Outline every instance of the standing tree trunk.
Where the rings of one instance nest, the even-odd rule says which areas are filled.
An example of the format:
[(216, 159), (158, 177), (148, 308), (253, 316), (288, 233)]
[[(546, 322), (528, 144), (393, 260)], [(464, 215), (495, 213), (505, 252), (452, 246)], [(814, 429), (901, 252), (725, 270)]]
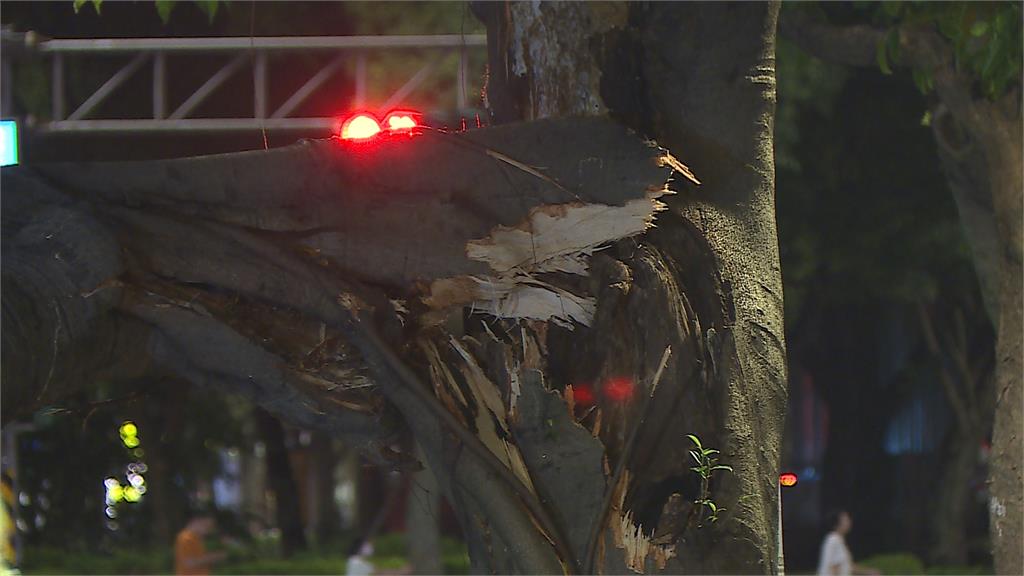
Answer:
[(306, 549), (306, 539), (301, 514), (301, 509), (298, 489), (293, 473), (285, 440), (285, 432), (280, 422), (273, 416), (263, 410), (256, 410), (256, 416), (261, 438), (266, 446), (268, 484), (275, 497), (275, 509), (277, 525), (281, 533), (281, 552), (286, 558), (298, 551)]
[(999, 275), (999, 317), (996, 341), (996, 403), (989, 479), (991, 483), (990, 519), (996, 570), (1002, 574), (1016, 574), (1024, 572), (1024, 554), (1021, 549), (1024, 531), (1024, 450), (1022, 408), (1024, 397), (1022, 390), (1024, 346), (1024, 292), (1021, 281), (1024, 276), (1024, 242), (1022, 234), (1022, 220), (1024, 216), (1024, 183), (1021, 164), (1022, 146), (1019, 107), (1017, 114), (1007, 117), (993, 109), (975, 120), (978, 129), (986, 138), (986, 152), (992, 184), (992, 194), (1002, 258)]
[[(653, 416), (614, 412), (601, 437), (611, 455), (626, 460), (626, 496), (618, 511), (623, 522), (634, 519), (638, 536), (654, 536), (654, 542), (677, 542), (668, 570), (768, 572), (777, 570), (776, 484), (786, 384), (781, 285), (774, 214), (774, 167), (772, 148), (774, 105), (774, 31), (778, 5), (579, 3), (520, 3), (479, 6), (489, 32), (490, 71), (488, 95), (496, 121), (607, 113), (685, 158), (704, 185), (698, 187), (677, 180), (682, 195), (667, 198), (668, 207), (645, 238), (601, 260), (594, 273), (612, 294), (599, 301), (595, 325), (574, 344), (548, 332), (548, 348), (580, 353), (557, 359), (548, 356), (550, 378), (568, 383), (598, 380), (601, 374), (642, 373), (639, 366), (655, 367), (666, 345), (673, 353), (662, 410), (650, 410)], [(683, 438), (690, 431), (716, 444), (735, 471), (715, 487), (715, 498), (729, 510), (725, 521), (711, 529), (690, 531), (671, 524), (674, 517), (693, 514), (680, 509), (675, 493), (693, 501), (694, 488)], [(639, 544), (617, 532), (606, 545), (625, 548), (627, 567), (661, 568), (665, 548), (651, 547), (656, 566), (644, 563)], [(664, 325), (673, 323), (689, 349), (658, 333)], [(620, 558), (607, 557), (597, 570), (621, 571)], [(620, 441), (632, 431), (641, 439), (634, 454)], [(704, 364), (699, 385), (690, 378), (690, 363)]]
[(314, 432), (310, 446), (310, 451), (315, 478), (315, 495), (313, 495), (316, 509), (314, 513), (316, 521), (313, 527), (317, 545), (322, 547), (340, 535), (341, 531), (341, 519), (339, 510), (334, 498), (335, 478), (335, 472), (338, 462), (338, 453), (330, 438), (322, 432)]

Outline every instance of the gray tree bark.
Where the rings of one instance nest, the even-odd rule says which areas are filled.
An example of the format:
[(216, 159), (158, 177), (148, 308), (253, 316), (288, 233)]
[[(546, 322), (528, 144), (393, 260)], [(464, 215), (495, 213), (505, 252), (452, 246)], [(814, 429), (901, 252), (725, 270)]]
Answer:
[[(440, 535), (441, 489), (429, 467), (412, 474), (406, 506), (407, 530), (409, 557), (413, 574), (442, 574), (442, 555)], [(418, 457), (423, 458), (422, 451)]]

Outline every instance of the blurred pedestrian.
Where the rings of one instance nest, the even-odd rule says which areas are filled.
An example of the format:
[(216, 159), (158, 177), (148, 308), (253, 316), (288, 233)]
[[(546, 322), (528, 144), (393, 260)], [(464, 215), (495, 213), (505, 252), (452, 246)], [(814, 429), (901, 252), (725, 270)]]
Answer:
[(373, 554), (373, 545), (368, 539), (361, 541), (356, 541), (351, 548), (346, 567), (346, 576), (369, 576), (373, 575), (375, 571), (373, 565), (369, 559)]
[(853, 563), (852, 556), (845, 542), (845, 537), (852, 528), (852, 520), (849, 514), (844, 510), (838, 510), (828, 514), (826, 527), (829, 531), (822, 545), (817, 573), (820, 576), (847, 576), (853, 574), (877, 576), (881, 573), (876, 570)]
[(370, 558), (373, 556), (374, 550), (372, 542), (368, 539), (355, 541), (349, 551), (349, 555), (346, 567), (346, 576), (391, 576), (406, 575), (411, 573), (411, 567), (407, 564), (395, 569), (386, 570), (378, 569), (371, 563)]
[(201, 513), (192, 517), (181, 531), (176, 536), (174, 548), (175, 575), (204, 576), (210, 574), (210, 567), (226, 558), (226, 552), (207, 552), (205, 546), (204, 539), (214, 531), (216, 524), (213, 516), (207, 513)]

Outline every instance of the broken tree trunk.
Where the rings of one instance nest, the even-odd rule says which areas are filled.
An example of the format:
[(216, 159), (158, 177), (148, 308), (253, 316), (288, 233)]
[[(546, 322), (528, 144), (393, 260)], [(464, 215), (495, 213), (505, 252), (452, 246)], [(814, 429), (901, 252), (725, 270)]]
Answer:
[[(547, 344), (516, 328), (549, 323), (553, 331), (583, 330), (594, 322), (605, 287), (591, 282), (590, 269), (604, 252), (628, 249), (628, 239), (650, 229), (672, 172), (693, 178), (672, 156), (603, 118), (537, 122), (456, 134), (428, 131), (357, 144), (318, 140), (274, 151), (157, 162), (38, 166), (3, 170), (4, 419), (24, 414), (100, 377), (133, 377), (155, 368), (242, 394), (292, 423), (341, 435), (380, 461), (404, 464), (413, 458), (394, 453), (389, 444), (403, 426), (411, 429), (467, 529), (475, 569), (533, 573), (578, 572), (591, 524), (578, 521), (578, 513), (594, 511), (605, 491), (565, 495), (566, 505), (552, 499), (550, 475), (569, 471), (569, 458), (549, 466), (557, 450), (579, 451), (600, 475), (604, 452), (592, 433), (570, 422), (576, 416), (552, 384), (538, 377), (539, 350)], [(113, 319), (132, 327), (130, 339), (108, 326)], [(562, 438), (554, 438), (549, 427), (573, 425)], [(122, 367), (109, 360), (126, 356), (134, 361)], [(648, 307), (652, 320), (662, 315), (659, 308)]]
[[(176, 161), (4, 169), (4, 350), (26, 351), (5, 357), (3, 385), (20, 399), (5, 419), (61, 397), (65, 386), (85, 385), (102, 370), (118, 375), (152, 369), (143, 362), (117, 371), (87, 352), (92, 345), (118, 359), (126, 353), (202, 384), (225, 385), (299, 425), (325, 429), (357, 443), (370, 455), (399, 466), (413, 459), (389, 448), (399, 430), (410, 429), (465, 528), (474, 573), (777, 572), (776, 482), (785, 386), (781, 288), (774, 223), (771, 143), (775, 4), (524, 4), (483, 6), (492, 39), (491, 91), (498, 118), (535, 121), (455, 134), (432, 131), (356, 144), (314, 141), (282, 150)], [(703, 477), (692, 471), (690, 433), (733, 469)], [(679, 161), (642, 138), (658, 138), (698, 159), (704, 186)], [(120, 318), (139, 333), (123, 340), (101, 322)], [(632, 128), (602, 118), (538, 119), (550, 115), (593, 115), (607, 112)]]
[[(637, 385), (633, 403), (624, 407), (604, 399), (582, 422), (600, 438), (613, 469), (610, 474), (579, 472), (552, 478), (547, 484), (576, 495), (609, 490), (599, 517), (609, 527), (581, 564), (598, 572), (772, 572), (779, 571), (777, 478), (786, 391), (781, 282), (774, 214), (774, 170), (771, 145), (774, 108), (774, 33), (778, 4), (516, 2), (508, 4), (481, 3), (476, 8), (488, 26), (490, 64), (488, 95), (496, 120), (608, 114), (685, 158), (703, 184), (679, 180), (679, 195), (669, 197), (652, 230), (595, 259), (590, 281), (601, 287), (595, 322), (585, 333), (568, 335), (543, 326), (528, 325), (546, 345), (539, 362), (547, 382), (582, 383), (630, 381)], [(686, 434), (692, 433), (722, 452), (722, 460), (734, 470), (713, 479), (708, 493), (693, 471)], [(718, 521), (698, 528), (700, 512), (692, 503), (707, 498), (725, 510)]]

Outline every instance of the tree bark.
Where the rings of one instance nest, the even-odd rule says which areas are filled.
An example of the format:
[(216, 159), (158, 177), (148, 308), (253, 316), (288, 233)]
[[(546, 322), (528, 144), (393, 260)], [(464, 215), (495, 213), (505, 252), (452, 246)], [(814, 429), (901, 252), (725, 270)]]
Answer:
[(1024, 245), (1022, 241), (1022, 218), (1024, 214), (1024, 184), (1020, 159), (1022, 152), (1019, 113), (1016, 119), (990, 118), (981, 122), (996, 122), (986, 151), (993, 185), (993, 202), (997, 216), (996, 221), (1002, 256), (999, 283), (999, 316), (996, 345), (996, 403), (990, 469), (990, 519), (996, 570), (1002, 574), (1024, 573), (1024, 475), (1024, 442), (1022, 438), (1022, 405), (1024, 398), (1022, 391), (1024, 344), (1024, 294), (1020, 281), (1024, 274)]
[[(491, 85), (505, 88), (494, 118), (501, 120), (517, 112), (528, 119), (557, 115), (610, 114), (632, 128), (693, 159), (701, 188), (680, 183), (682, 194), (668, 199), (670, 210), (659, 215), (656, 228), (640, 244), (661, 274), (643, 275), (644, 258), (616, 255), (613, 271), (632, 280), (620, 302), (639, 292), (678, 291), (685, 305), (673, 309), (699, 351), (673, 346), (673, 354), (695, 354), (695, 361), (709, 363), (699, 389), (688, 382), (687, 361), (671, 362), (668, 379), (678, 402), (660, 400), (673, 407), (647, 420), (635, 413), (609, 427), (640, 428), (640, 454), (632, 455), (614, 440), (607, 441), (610, 457), (625, 450), (631, 482), (619, 513), (677, 538), (666, 571), (777, 571), (776, 528), (778, 445), (785, 402), (785, 375), (781, 289), (774, 219), (774, 172), (771, 143), (774, 106), (774, 27), (777, 5), (765, 5), (514, 3), (506, 7), (480, 6), (491, 40)], [(675, 494), (693, 492), (684, 449), (674, 453), (649, 435), (652, 429), (678, 443), (688, 429), (720, 446), (736, 473), (723, 479), (716, 496), (730, 510), (720, 529), (683, 535), (669, 526)], [(627, 365), (657, 366), (661, 351), (654, 326), (625, 312), (600, 314), (605, 301), (599, 301), (598, 323), (592, 329), (601, 335), (600, 354), (580, 361), (605, 367), (590, 371), (549, 369), (550, 376), (570, 382), (594, 378), (594, 373), (628, 371)], [(626, 566), (659, 569), (667, 548), (653, 551), (654, 566), (629, 557), (635, 544), (620, 533), (606, 540), (627, 552)], [(607, 556), (597, 570), (622, 571), (621, 557)], [(621, 320), (644, 323), (647, 334), (623, 332)], [(607, 273), (602, 282), (615, 286), (615, 277)], [(679, 425), (665, 424), (668, 418), (681, 418)], [(508, 74), (495, 80), (495, 70)]]
[[(424, 469), (412, 475), (410, 481), (409, 494), (406, 501), (407, 519), (407, 533), (409, 557), (413, 574), (442, 574), (442, 559), (440, 525), (440, 517), (441, 491), (433, 473), (428, 468)], [(418, 456), (423, 457), (421, 452)]]

